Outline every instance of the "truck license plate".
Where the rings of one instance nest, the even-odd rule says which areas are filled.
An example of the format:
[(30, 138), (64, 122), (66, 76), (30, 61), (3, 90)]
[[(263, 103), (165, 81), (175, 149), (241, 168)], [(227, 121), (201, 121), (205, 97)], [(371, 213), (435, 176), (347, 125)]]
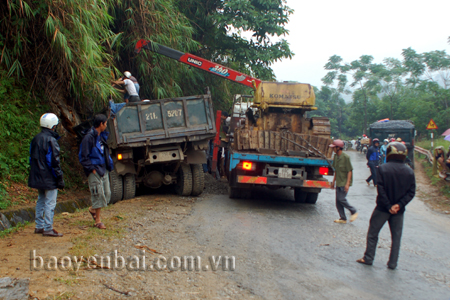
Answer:
[(281, 178), (292, 178), (292, 169), (290, 168), (279, 168), (278, 171), (278, 177)]

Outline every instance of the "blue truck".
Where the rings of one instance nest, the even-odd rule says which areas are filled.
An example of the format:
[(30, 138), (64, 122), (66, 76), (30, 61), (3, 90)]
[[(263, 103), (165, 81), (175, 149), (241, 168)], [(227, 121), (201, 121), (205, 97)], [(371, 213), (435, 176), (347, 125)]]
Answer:
[[(330, 121), (325, 118), (306, 118), (305, 113), (314, 106), (305, 106), (306, 101), (299, 96), (301, 101), (280, 104), (279, 102), (272, 106), (268, 100), (264, 101), (266, 107), (262, 108), (259, 102), (252, 97), (239, 95), (234, 99), (233, 110), (229, 124), (228, 141), (225, 161), (229, 186), (229, 197), (234, 198), (245, 198), (249, 196), (253, 187), (258, 186), (265, 186), (272, 189), (283, 188), (294, 188), (295, 202), (315, 204), (322, 189), (330, 188), (330, 182), (323, 176), (331, 176), (335, 174), (331, 165), (332, 149), (328, 147), (332, 141), (330, 137)], [(284, 91), (292, 91), (299, 90), (298, 84), (293, 83), (285, 85)], [(313, 89), (308, 89), (309, 93), (300, 94), (307, 97), (310, 104), (314, 99)]]

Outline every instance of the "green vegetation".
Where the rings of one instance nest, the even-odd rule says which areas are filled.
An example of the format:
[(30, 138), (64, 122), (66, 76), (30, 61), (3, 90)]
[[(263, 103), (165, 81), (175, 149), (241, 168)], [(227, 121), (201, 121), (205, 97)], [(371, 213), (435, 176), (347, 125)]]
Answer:
[[(331, 56), (325, 65), (325, 69), (330, 71), (322, 80), (326, 86), (316, 91), (318, 111), (310, 114), (329, 117), (332, 125), (332, 136), (360, 136), (367, 131), (367, 127), (373, 122), (387, 118), (394, 120), (411, 120), (415, 123), (418, 134), (424, 136), (428, 133), (425, 128), (431, 117), (439, 127), (439, 134), (450, 127), (450, 121), (448, 117), (450, 113), (450, 56), (444, 51), (434, 51), (419, 53), (409, 47), (402, 52), (403, 59), (385, 58), (381, 64), (373, 63), (374, 58), (369, 55), (363, 55), (357, 60), (347, 63), (338, 55)], [(341, 94), (352, 94), (352, 101), (346, 104)]]
[(15, 226), (7, 229), (3, 231), (0, 231), (0, 239), (3, 238), (5, 238), (9, 236), (13, 233), (20, 231), (23, 231), (25, 227), (29, 225), (29, 223), (30, 222), (26, 221), (23, 223), (17, 223), (19, 224)]
[[(434, 148), (438, 147), (439, 146), (443, 146), (447, 154), (450, 144), (450, 142), (445, 140), (444, 141), (444, 137), (439, 137), (438, 139), (434, 139), (433, 142)], [(418, 146), (425, 149), (430, 150), (431, 150), (431, 139), (422, 139), (421, 141), (417, 141), (416, 144)]]
[[(9, 0), (0, 2), (0, 112), (0, 209), (4, 209), (15, 202), (7, 194), (5, 187), (12, 182), (26, 183), (28, 172), (28, 149), (30, 141), (39, 130), (38, 121), (42, 113), (52, 111), (61, 119), (66, 130), (70, 131), (72, 126), (104, 108), (110, 96), (117, 100), (123, 98), (111, 85), (110, 81), (119, 77), (127, 69), (141, 82), (141, 97), (152, 99), (199, 94), (203, 94), (206, 86), (210, 86), (216, 108), (229, 110), (232, 96), (237, 93), (246, 94), (252, 91), (248, 88), (219, 78), (149, 51), (144, 51), (138, 55), (133, 50), (138, 39), (148, 39), (183, 52), (189, 52), (264, 80), (274, 80), (274, 74), (269, 65), (282, 58), (289, 58), (293, 55), (285, 39), (274, 42), (274, 37), (288, 34), (284, 27), (293, 11), (280, 0), (232, 0), (228, 1), (172, 0), (113, 1), (67, 0)], [(67, 189), (76, 188), (82, 184), (77, 168), (76, 149), (69, 140), (61, 145), (62, 165)], [(246, 39), (239, 34), (244, 31), (254, 36)]]

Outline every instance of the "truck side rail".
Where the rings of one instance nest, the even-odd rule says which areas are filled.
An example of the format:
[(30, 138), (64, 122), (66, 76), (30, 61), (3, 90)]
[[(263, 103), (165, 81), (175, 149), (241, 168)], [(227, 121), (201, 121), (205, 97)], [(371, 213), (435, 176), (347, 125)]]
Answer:
[(122, 146), (134, 144), (137, 145), (151, 145), (158, 144), (158, 141), (164, 143), (188, 141), (203, 139), (208, 139), (214, 136), (216, 132), (216, 127), (214, 122), (212, 102), (210, 95), (193, 96), (128, 103), (125, 107), (118, 111), (112, 122), (108, 122), (109, 130), (112, 136), (112, 147)]

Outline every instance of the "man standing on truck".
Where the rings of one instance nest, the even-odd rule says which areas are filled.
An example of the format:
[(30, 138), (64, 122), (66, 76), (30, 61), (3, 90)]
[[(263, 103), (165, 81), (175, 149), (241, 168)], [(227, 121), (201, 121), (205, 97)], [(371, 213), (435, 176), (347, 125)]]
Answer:
[[(113, 84), (120, 85), (124, 85), (126, 93), (129, 95), (129, 98), (124, 100), (128, 103), (129, 102), (137, 102), (141, 101), (137, 91), (136, 88), (136, 87), (132, 80), (128, 79), (126, 79), (122, 80), (112, 81)], [(131, 72), (129, 75), (131, 76)]]
[(397, 265), (400, 248), (400, 244), (403, 226), (404, 214), (406, 205), (414, 198), (416, 188), (414, 171), (404, 163), (407, 156), (407, 150), (406, 146), (398, 142), (393, 142), (388, 145), (386, 153), (387, 159), (387, 163), (380, 166), (378, 170), (380, 176), (378, 183), (376, 205), (371, 217), (367, 237), (367, 241), (366, 250), (363, 258), (357, 260), (356, 262), (372, 266), (375, 255), (378, 239), (379, 232), (387, 221), (389, 225), (392, 238), (392, 245), (389, 260), (387, 265), (389, 269), (395, 269)]
[(35, 216), (36, 222), (35, 234), (41, 233), (45, 236), (58, 237), (62, 237), (62, 234), (53, 229), (53, 222), (54, 210), (56, 205), (58, 189), (64, 189), (63, 173), (60, 164), (60, 148), (57, 141), (60, 137), (56, 131), (59, 121), (58, 117), (52, 113), (46, 113), (40, 117), (40, 124), (42, 131), (32, 139), (30, 147), (30, 172), (28, 182), (29, 187), (38, 189), (38, 199), (36, 205), (36, 212)]
[[(124, 73), (124, 77), (121, 78), (122, 81), (126, 79), (127, 79), (131, 80), (134, 84), (137, 94), (139, 95), (140, 86), (137, 80), (129, 71), (125, 71)], [(124, 100), (127, 101), (129, 99), (130, 95), (129, 96), (128, 92), (125, 92), (124, 96)]]
[(377, 186), (377, 170), (379, 163), (379, 157), (380, 155), (378, 147), (379, 145), (379, 140), (378, 138), (374, 138), (372, 142), (372, 146), (368, 149), (366, 156), (368, 163), (367, 165), (369, 166), (371, 174), (367, 180), (366, 178), (366, 182), (370, 187), (370, 181), (373, 180), (373, 183), (376, 188)]
[(338, 139), (334, 141), (329, 147), (333, 148), (335, 154), (332, 166), (335, 170), (334, 177), (330, 188), (336, 189), (336, 205), (340, 218), (334, 221), (336, 223), (340, 223), (344, 224), (347, 223), (347, 220), (344, 208), (347, 208), (351, 213), (350, 222), (355, 221), (358, 216), (357, 210), (352, 206), (348, 202), (346, 198), (349, 188), (352, 184), (352, 173), (353, 168), (351, 163), (350, 158), (347, 154), (343, 152), (344, 145), (343, 141)]
[(89, 190), (90, 188), (92, 205), (89, 209), (89, 211), (95, 222), (95, 227), (102, 229), (107, 229), (101, 221), (100, 214), (101, 208), (106, 207), (111, 199), (111, 192), (109, 180), (109, 171), (113, 171), (113, 162), (110, 156), (110, 152), (106, 142), (109, 134), (106, 130), (107, 124), (107, 120), (106, 116), (102, 114), (99, 114), (94, 117), (93, 126), (89, 129), (84, 137), (80, 146), (79, 160), (84, 169), (85, 173), (88, 178)]

